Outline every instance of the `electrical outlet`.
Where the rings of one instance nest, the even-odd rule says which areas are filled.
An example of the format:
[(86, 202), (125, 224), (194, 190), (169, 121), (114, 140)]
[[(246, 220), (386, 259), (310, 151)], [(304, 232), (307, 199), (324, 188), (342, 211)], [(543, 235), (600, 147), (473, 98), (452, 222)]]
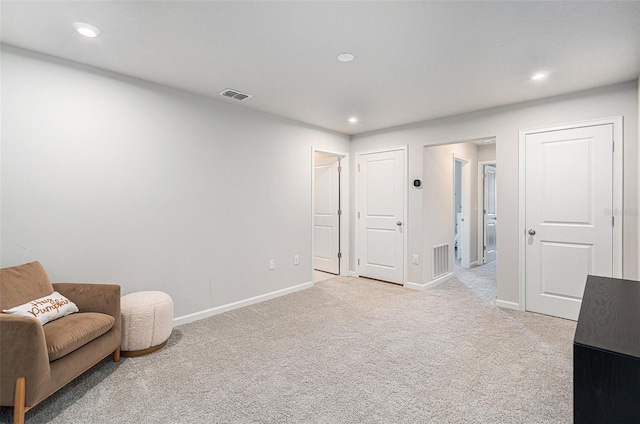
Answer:
[(269, 260), (269, 270), (274, 270), (275, 268), (275, 260), (271, 259), (273, 260)]
[(412, 262), (414, 265), (418, 265), (419, 263), (419, 256), (417, 255), (413, 255)]
[(299, 265), (299, 255), (294, 255), (294, 265)]

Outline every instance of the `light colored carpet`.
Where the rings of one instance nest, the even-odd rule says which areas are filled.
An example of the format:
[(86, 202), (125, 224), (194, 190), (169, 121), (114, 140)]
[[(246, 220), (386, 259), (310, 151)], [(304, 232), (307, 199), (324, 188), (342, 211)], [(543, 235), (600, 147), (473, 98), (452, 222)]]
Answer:
[[(364, 279), (339, 277), (316, 284), (313, 288), (175, 328), (166, 348), (140, 358), (123, 358), (119, 365), (107, 359), (27, 414), (27, 423), (414, 423), (568, 423), (572, 421), (572, 342), (576, 323), (545, 316), (496, 308), (493, 264), (471, 270), (459, 270), (455, 279), (423, 293), (395, 285)], [(2, 407), (1, 418), (8, 423), (11, 409)]]
[(329, 273), (316, 270), (314, 270), (313, 273), (313, 279), (314, 283), (324, 281), (328, 279), (335, 278), (337, 275)]

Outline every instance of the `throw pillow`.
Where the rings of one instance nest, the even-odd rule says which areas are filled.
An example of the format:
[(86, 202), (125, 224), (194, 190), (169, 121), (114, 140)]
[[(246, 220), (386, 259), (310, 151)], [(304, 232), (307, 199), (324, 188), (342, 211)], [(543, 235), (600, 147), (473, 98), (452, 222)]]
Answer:
[(53, 294), (36, 299), (10, 309), (4, 310), (1, 312), (23, 316), (33, 317), (39, 320), (42, 325), (54, 320), (71, 314), (80, 311), (74, 303), (64, 296), (55, 291)]

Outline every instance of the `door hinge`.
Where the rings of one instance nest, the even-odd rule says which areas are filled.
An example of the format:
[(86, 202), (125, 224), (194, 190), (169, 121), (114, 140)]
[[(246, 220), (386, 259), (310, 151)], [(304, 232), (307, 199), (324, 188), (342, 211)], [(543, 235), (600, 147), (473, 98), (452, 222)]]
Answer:
[(612, 141), (612, 151), (615, 151), (615, 141)]
[(360, 172), (360, 164), (358, 164), (357, 167), (358, 172)]
[(359, 257), (357, 261), (358, 265), (360, 265), (360, 261)]
[(339, 260), (340, 259), (342, 258), (342, 253), (340, 252), (339, 251), (337, 256)]
[(337, 169), (339, 174), (340, 173), (342, 172), (342, 168), (340, 165)]
[(338, 216), (341, 216), (342, 214), (342, 210), (338, 210)]
[(358, 212), (358, 219), (360, 219), (360, 212)]
[(484, 245), (483, 248), (484, 251), (486, 251), (486, 245)]
[(612, 216), (612, 227), (616, 226), (615, 225), (615, 218), (616, 217)]

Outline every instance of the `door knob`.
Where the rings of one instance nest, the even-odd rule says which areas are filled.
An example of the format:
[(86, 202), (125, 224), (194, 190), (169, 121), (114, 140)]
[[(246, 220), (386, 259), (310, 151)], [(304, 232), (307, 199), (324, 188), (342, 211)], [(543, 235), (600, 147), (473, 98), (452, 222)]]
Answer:
[(397, 221), (396, 225), (398, 226), (402, 226), (402, 222), (401, 221)]
[(536, 231), (533, 229), (529, 229), (528, 232), (529, 235), (533, 235), (532, 236), (536, 234)]

